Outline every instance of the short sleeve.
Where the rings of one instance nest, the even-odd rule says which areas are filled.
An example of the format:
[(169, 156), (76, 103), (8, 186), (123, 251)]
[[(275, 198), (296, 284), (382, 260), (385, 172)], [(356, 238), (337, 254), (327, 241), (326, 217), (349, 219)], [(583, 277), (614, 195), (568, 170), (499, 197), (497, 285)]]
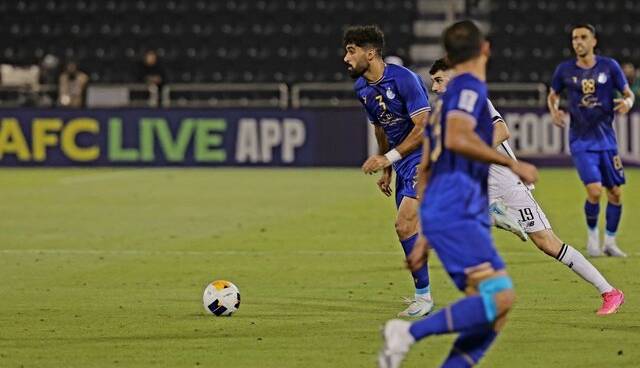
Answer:
[(504, 121), (503, 117), (501, 115), (495, 108), (492, 103), (489, 99), (487, 99), (487, 103), (490, 115), (491, 115), (492, 121), (494, 124), (498, 121), (500, 120)]
[(613, 79), (614, 87), (619, 91), (623, 91), (628, 84), (628, 82), (618, 62), (614, 59), (610, 59), (611, 63), (611, 74)]
[(430, 106), (424, 85), (420, 77), (410, 72), (405, 72), (402, 78), (398, 79), (398, 85), (397, 83), (398, 92), (405, 102), (408, 114), (412, 117), (419, 114), (430, 110)]
[(563, 79), (563, 64), (558, 65), (558, 66), (554, 72), (551, 83), (551, 87), (556, 93), (560, 93), (564, 88), (565, 87)]
[(472, 117), (476, 121), (478, 121), (482, 112), (486, 105), (488, 100), (486, 94), (486, 89), (482, 87), (479, 83), (471, 83), (466, 85), (457, 92), (452, 94), (445, 108), (447, 112), (447, 116), (451, 114), (465, 114)]

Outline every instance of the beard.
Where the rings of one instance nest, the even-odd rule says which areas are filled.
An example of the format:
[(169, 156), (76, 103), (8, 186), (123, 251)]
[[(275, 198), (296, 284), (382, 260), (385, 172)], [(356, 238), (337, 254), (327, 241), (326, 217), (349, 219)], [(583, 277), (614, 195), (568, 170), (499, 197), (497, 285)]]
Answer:
[(355, 67), (351, 67), (351, 65), (347, 64), (348, 68), (347, 70), (349, 74), (352, 79), (357, 79), (361, 77), (368, 69), (369, 68), (361, 65), (356, 65)]

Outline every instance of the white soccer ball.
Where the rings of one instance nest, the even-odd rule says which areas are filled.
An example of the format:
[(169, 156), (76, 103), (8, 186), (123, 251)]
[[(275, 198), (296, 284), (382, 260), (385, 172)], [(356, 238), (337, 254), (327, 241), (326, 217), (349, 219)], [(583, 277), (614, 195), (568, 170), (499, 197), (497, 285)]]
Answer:
[(216, 316), (230, 316), (237, 311), (240, 305), (240, 294), (238, 288), (231, 282), (224, 280), (216, 280), (211, 283), (205, 288), (203, 296), (203, 303), (204, 307), (207, 312)]

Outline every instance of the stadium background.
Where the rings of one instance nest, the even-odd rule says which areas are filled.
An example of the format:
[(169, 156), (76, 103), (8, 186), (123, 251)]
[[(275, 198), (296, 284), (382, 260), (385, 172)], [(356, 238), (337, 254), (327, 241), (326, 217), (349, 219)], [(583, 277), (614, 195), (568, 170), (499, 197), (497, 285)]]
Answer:
[[(442, 54), (438, 39), (446, 23), (461, 16), (476, 19), (488, 33), (494, 47), (488, 78), (492, 98), (512, 129), (512, 144), (521, 157), (540, 159), (542, 164), (568, 164), (566, 133), (552, 126), (544, 104), (548, 85), (557, 62), (572, 56), (567, 33), (571, 24), (587, 19), (597, 26), (600, 52), (624, 62), (639, 63), (640, 50), (626, 41), (640, 33), (633, 20), (640, 12), (640, 4), (633, 1), (415, 1), (308, 0), (296, 1), (165, 1), (145, 0), (21, 1), (0, 1), (0, 10), (8, 19), (0, 26), (2, 77), (0, 103), (3, 108), (3, 144), (0, 165), (17, 165), (248, 165), (357, 166), (374, 146), (342, 62), (341, 34), (347, 24), (378, 23), (386, 33), (386, 55), (420, 72), (428, 82), (428, 66)], [(628, 164), (640, 163), (640, 115), (633, 113), (617, 120), (621, 154)], [(89, 77), (78, 105), (65, 104), (58, 76), (70, 61)], [(140, 70), (146, 51), (155, 50), (162, 80), (151, 83)]]
[[(378, 327), (403, 307), (398, 298), (408, 293), (410, 281), (402, 268), (402, 254), (393, 230), (394, 205), (377, 191), (374, 180), (357, 169), (375, 145), (343, 64), (342, 33), (347, 24), (376, 23), (387, 33), (387, 53), (424, 76), (432, 61), (441, 56), (439, 34), (453, 19), (473, 18), (488, 32), (493, 46), (488, 79), (491, 97), (508, 122), (517, 153), (543, 167), (536, 195), (561, 238), (584, 251), (583, 189), (566, 153), (566, 132), (551, 125), (544, 103), (550, 76), (558, 62), (571, 56), (568, 32), (571, 23), (589, 21), (597, 27), (600, 53), (639, 65), (640, 2), (629, 0), (592, 1), (514, 0), (445, 1), (433, 0), (169, 0), (0, 0), (0, 158), (0, 227), (0, 366), (79, 367), (125, 366), (332, 367), (372, 367), (379, 345)], [(636, 367), (640, 359), (637, 286), (640, 193), (634, 190), (640, 161), (640, 113), (637, 109), (617, 121), (621, 153), (628, 168), (619, 244), (632, 256), (626, 259), (596, 258), (595, 265), (628, 295), (620, 313), (605, 320), (592, 316), (599, 300), (591, 288), (555, 262), (504, 232), (493, 232), (515, 282), (519, 300), (508, 327), (483, 367)], [(244, 301), (238, 314), (226, 320), (205, 316), (200, 299), (203, 287), (215, 278), (228, 278), (239, 286)], [(452, 339), (434, 337), (410, 355), (407, 366), (436, 367), (447, 351)], [(76, 108), (59, 85), (59, 74), (73, 60), (89, 80)], [(431, 266), (435, 301), (440, 307), (459, 297), (435, 256)], [(156, 50), (163, 79), (160, 84), (145, 80), (140, 63), (149, 49)]]

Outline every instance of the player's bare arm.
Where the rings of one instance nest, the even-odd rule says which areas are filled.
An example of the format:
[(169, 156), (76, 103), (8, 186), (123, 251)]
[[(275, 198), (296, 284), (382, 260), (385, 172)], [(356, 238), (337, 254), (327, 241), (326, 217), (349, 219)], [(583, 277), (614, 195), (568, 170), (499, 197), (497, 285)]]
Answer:
[(507, 125), (503, 120), (499, 120), (494, 124), (493, 147), (497, 147), (510, 138), (510, 133)]
[(382, 169), (390, 167), (394, 161), (398, 160), (420, 147), (422, 143), (424, 126), (424, 122), (427, 117), (427, 112), (423, 112), (415, 115), (412, 119), (414, 126), (407, 137), (393, 150), (390, 151), (383, 155), (381, 154), (370, 156), (362, 166), (362, 169), (365, 174), (372, 174)]
[(633, 106), (635, 101), (635, 97), (628, 84), (623, 92), (623, 98), (614, 99), (615, 106), (614, 109), (616, 112), (626, 114)]
[(559, 108), (560, 96), (551, 88), (547, 98), (547, 105), (552, 118), (552, 122), (557, 126), (564, 128), (566, 125), (565, 121), (565, 117), (566, 113)]
[(444, 143), (446, 148), (475, 160), (497, 165), (507, 166), (527, 184), (536, 182), (538, 177), (537, 170), (533, 165), (520, 161), (516, 161), (506, 156), (501, 154), (487, 144), (474, 132), (475, 122), (472, 117), (462, 112), (447, 115), (446, 134)]
[(416, 192), (418, 199), (422, 199), (428, 182), (430, 171), (431, 162), (430, 159), (430, 144), (429, 139), (425, 138), (422, 145), (423, 149), (423, 152), (420, 163), (418, 166), (417, 175)]
[[(380, 178), (377, 182), (377, 184), (382, 193), (389, 197), (392, 192), (390, 185), (392, 177), (392, 170), (391, 166), (387, 166), (389, 167), (384, 168), (382, 174)], [(381, 156), (389, 150), (389, 146), (387, 138), (383, 129), (381, 126), (376, 125), (374, 129), (375, 133), (376, 140), (378, 144), (379, 149), (379, 155)]]

